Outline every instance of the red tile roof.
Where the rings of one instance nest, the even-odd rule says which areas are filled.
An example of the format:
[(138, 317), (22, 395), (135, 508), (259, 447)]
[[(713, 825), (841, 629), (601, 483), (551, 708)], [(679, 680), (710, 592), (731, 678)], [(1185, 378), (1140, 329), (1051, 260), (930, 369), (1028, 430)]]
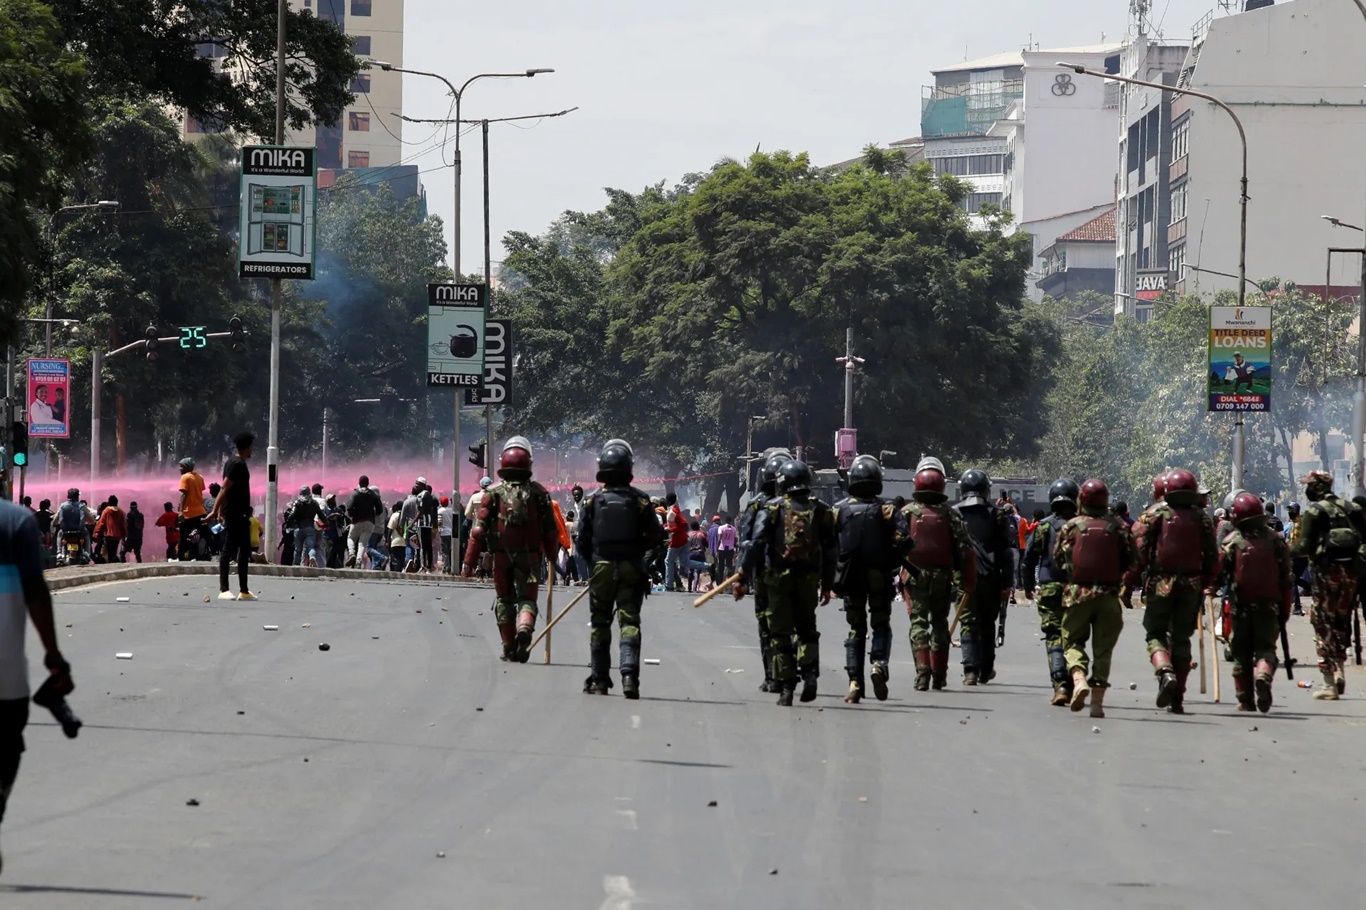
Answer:
[(1116, 208), (1112, 206), (1105, 212), (1073, 230), (1058, 237), (1057, 242), (1077, 241), (1088, 242), (1106, 242), (1113, 243), (1116, 239)]

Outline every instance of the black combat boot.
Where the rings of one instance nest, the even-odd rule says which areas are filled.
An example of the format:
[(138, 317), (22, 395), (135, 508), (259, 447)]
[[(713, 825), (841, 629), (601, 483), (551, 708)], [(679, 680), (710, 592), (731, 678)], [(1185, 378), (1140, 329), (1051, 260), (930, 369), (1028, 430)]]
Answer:
[(634, 700), (639, 698), (639, 647), (640, 643), (638, 638), (623, 638), (620, 643), (619, 666), (623, 683), (623, 693), (626, 698)]
[(1064, 650), (1061, 645), (1053, 645), (1048, 647), (1047, 652), (1049, 662), (1050, 676), (1055, 691), (1049, 704), (1056, 706), (1065, 706), (1070, 703), (1072, 692), (1071, 680), (1067, 673)]
[(979, 654), (977, 641), (975, 635), (965, 634), (961, 636), (961, 649), (963, 673), (963, 683), (964, 687), (977, 685), (979, 678), (978, 673), (979, 665), (978, 660)]
[(795, 681), (777, 682), (779, 694), (779, 698), (775, 704), (785, 707), (791, 707), (793, 703), (795, 688)]
[(594, 643), (590, 648), (590, 675), (585, 682), (584, 693), (589, 694), (607, 695), (613, 684), (610, 677), (610, 643), (598, 644)]
[(885, 701), (888, 696), (888, 686), (889, 672), (888, 663), (890, 655), (892, 632), (889, 624), (885, 628), (873, 630), (872, 637), (871, 659), (873, 666), (871, 673), (871, 679), (875, 696), (880, 701)]
[(861, 638), (847, 638), (845, 642), (846, 658), (846, 669), (850, 682), (849, 690), (844, 700), (848, 703), (858, 704), (866, 690), (864, 679), (864, 652), (865, 640)]
[(803, 685), (799, 700), (804, 703), (813, 701), (817, 695), (817, 681), (819, 673), (818, 668), (812, 667), (802, 671), (802, 677)]
[(761, 653), (764, 669), (764, 679), (759, 688), (761, 692), (775, 693), (781, 691), (781, 687), (774, 679), (772, 675), (772, 652), (769, 638), (767, 622), (761, 617), (758, 621), (758, 628)]

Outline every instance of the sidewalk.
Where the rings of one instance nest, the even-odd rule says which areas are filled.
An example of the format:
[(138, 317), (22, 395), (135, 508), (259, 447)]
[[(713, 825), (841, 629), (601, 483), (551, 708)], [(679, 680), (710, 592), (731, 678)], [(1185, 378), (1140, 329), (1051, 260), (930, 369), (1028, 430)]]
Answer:
[[(134, 564), (70, 566), (45, 570), (44, 576), (50, 589), (55, 591), (102, 583), (160, 577), (193, 576), (217, 576), (220, 567), (216, 561), (162, 562)], [(423, 573), (403, 573), (358, 569), (334, 569), (266, 564), (251, 564), (250, 575), (255, 577), (322, 578), (359, 581), (485, 588), (493, 587), (491, 582), (462, 579), (458, 576)], [(231, 580), (236, 586), (235, 566)]]

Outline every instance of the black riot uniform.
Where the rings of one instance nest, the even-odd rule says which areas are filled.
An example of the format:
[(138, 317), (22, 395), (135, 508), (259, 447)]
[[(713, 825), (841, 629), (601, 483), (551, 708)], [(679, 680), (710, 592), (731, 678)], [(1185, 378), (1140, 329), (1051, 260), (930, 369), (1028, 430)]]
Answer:
[[(769, 452), (760, 470), (760, 487), (740, 515), (737, 525), (737, 547), (736, 566), (742, 566), (752, 541), (755, 518), (777, 494), (776, 487), (779, 469), (787, 462), (792, 460), (791, 454), (782, 448)], [(767, 618), (767, 587), (760, 572), (752, 580), (755, 603), (755, 611), (764, 670), (764, 680), (759, 689), (764, 692), (779, 692), (779, 687), (771, 676), (772, 658)]]
[(954, 508), (962, 516), (973, 542), (977, 559), (977, 584), (972, 597), (961, 618), (961, 652), (965, 687), (987, 682), (994, 677), (995, 649), (1004, 639), (1005, 600), (1012, 585), (1013, 565), (1012, 529), (1007, 514), (990, 502), (990, 479), (982, 470), (968, 470), (960, 480), (960, 491), (964, 498)]
[[(835, 521), (838, 552), (833, 592), (844, 599), (845, 616), (850, 628), (845, 644), (846, 666), (851, 685), (844, 701), (858, 704), (865, 692), (865, 655), (871, 656), (873, 689), (879, 702), (888, 698), (889, 664), (892, 635), (890, 618), (893, 592), (892, 574), (902, 562), (902, 555), (911, 546), (908, 523), (900, 511), (880, 498), (883, 480), (881, 464), (870, 455), (856, 457), (848, 473), (848, 497), (837, 504)], [(871, 653), (867, 653), (870, 620), (872, 629)]]
[(625, 698), (638, 699), (641, 631), (641, 609), (649, 581), (646, 566), (647, 552), (659, 546), (663, 533), (647, 494), (631, 486), (633, 457), (630, 447), (623, 440), (609, 440), (599, 457), (597, 479), (605, 485), (586, 499), (578, 549), (590, 568), (590, 673), (583, 690), (590, 694), (607, 694), (611, 687), (610, 672), (611, 622), (615, 613), (621, 631), (619, 663)]

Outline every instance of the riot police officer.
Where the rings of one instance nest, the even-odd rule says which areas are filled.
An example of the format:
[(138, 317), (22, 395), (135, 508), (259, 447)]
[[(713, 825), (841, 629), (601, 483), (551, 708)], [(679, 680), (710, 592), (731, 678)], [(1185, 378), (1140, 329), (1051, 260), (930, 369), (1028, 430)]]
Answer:
[[(845, 645), (849, 689), (844, 701), (858, 704), (865, 692), (865, 656), (871, 656), (873, 689), (877, 699), (884, 702), (888, 697), (889, 661), (892, 636), (890, 618), (893, 589), (891, 576), (911, 544), (905, 518), (889, 503), (882, 501), (883, 471), (876, 457), (861, 455), (854, 460), (848, 472), (848, 497), (836, 505), (835, 531), (839, 546), (833, 591), (844, 600), (845, 617), (850, 629)], [(867, 647), (870, 619), (872, 630), (871, 655)]]
[[(836, 550), (833, 513), (828, 505), (811, 496), (812, 475), (808, 466), (795, 460), (784, 463), (779, 471), (778, 498), (764, 506), (756, 515), (751, 540), (740, 569), (746, 579), (762, 571), (768, 599), (766, 615), (770, 640), (772, 676), (780, 688), (779, 706), (791, 706), (798, 676), (803, 682), (801, 702), (815, 700), (819, 673), (819, 635), (816, 618), (817, 603), (829, 603), (834, 578)], [(742, 597), (746, 586), (743, 580), (735, 587), (736, 598)]]
[[(768, 452), (760, 470), (760, 487), (747, 504), (737, 523), (737, 545), (736, 568), (743, 566), (746, 554), (752, 545), (751, 541), (755, 517), (777, 494), (778, 473), (782, 465), (792, 460), (792, 454), (785, 449), (778, 448)], [(771, 676), (772, 658), (766, 613), (767, 609), (767, 590), (762, 573), (756, 573), (752, 580), (760, 648), (764, 667), (764, 680), (759, 689), (763, 692), (778, 692), (779, 688)]]
[(1003, 642), (1005, 612), (1013, 575), (1012, 532), (1007, 514), (990, 501), (991, 480), (984, 471), (973, 469), (965, 472), (959, 480), (961, 500), (954, 508), (963, 518), (975, 548), (977, 583), (974, 593), (962, 616), (961, 653), (965, 687), (990, 681), (994, 676), (995, 648)]
[(1070, 479), (1062, 478), (1053, 482), (1049, 489), (1050, 515), (1039, 522), (1027, 541), (1024, 572), (1027, 596), (1036, 603), (1042, 633), (1044, 637), (1050, 676), (1054, 690), (1050, 705), (1065, 706), (1071, 702), (1073, 687), (1067, 670), (1062, 634), (1063, 606), (1063, 581), (1055, 566), (1053, 553), (1058, 534), (1064, 525), (1077, 514), (1079, 486)]
[(633, 477), (633, 451), (627, 442), (614, 438), (605, 444), (598, 458), (597, 480), (604, 485), (586, 500), (579, 540), (579, 554), (590, 567), (590, 674), (585, 682), (584, 693), (606, 695), (611, 688), (610, 669), (611, 621), (615, 611), (621, 631), (619, 665), (625, 698), (639, 698), (640, 623), (641, 608), (649, 582), (645, 555), (660, 544), (664, 535), (648, 495), (631, 485)]

